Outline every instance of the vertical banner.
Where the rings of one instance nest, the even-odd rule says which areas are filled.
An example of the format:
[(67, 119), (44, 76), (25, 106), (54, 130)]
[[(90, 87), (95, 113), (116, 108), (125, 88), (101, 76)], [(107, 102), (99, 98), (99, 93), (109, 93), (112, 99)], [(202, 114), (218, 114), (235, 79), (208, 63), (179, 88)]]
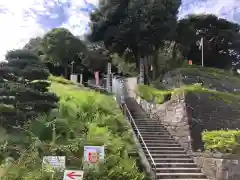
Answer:
[(100, 82), (99, 84), (99, 71), (95, 71), (97, 72), (94, 72), (95, 78), (96, 86), (99, 86)]
[(104, 146), (84, 146), (84, 169), (93, 168), (97, 168), (99, 163), (104, 161), (105, 152), (104, 151)]
[(192, 60), (189, 60), (188, 63), (190, 65), (192, 65)]

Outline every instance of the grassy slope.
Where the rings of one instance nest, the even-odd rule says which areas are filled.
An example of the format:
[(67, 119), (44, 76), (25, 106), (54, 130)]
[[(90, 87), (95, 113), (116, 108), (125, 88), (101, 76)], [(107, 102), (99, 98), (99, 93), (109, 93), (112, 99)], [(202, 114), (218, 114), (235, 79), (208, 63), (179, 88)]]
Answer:
[[(81, 169), (82, 165), (83, 145), (105, 145), (106, 153), (105, 151), (106, 158), (105, 164), (100, 167), (101, 171), (97, 172), (85, 173), (85, 178), (89, 180), (109, 180), (113, 179), (126, 180), (133, 180), (131, 179), (141, 180), (145, 179), (144, 174), (138, 172), (138, 168), (136, 165), (136, 155), (131, 155), (135, 148), (132, 138), (129, 125), (118, 108), (115, 102), (111, 96), (106, 96), (88, 89), (80, 88), (70, 82), (57, 78), (51, 77), (52, 84), (49, 90), (55, 93), (60, 97), (59, 108), (58, 112), (46, 117), (42, 118), (28, 126), (28, 131), (29, 131), (40, 139), (41, 143), (41, 147), (44, 151), (44, 154), (57, 154), (60, 152), (68, 157), (67, 167), (73, 169)], [(34, 152), (34, 150), (27, 150), (33, 145), (30, 141), (26, 147), (26, 153), (21, 152), (21, 157), (13, 164), (8, 168), (8, 172), (5, 176), (7, 180), (19, 180), (21, 176), (26, 180), (34, 179), (39, 180), (44, 178), (48, 179), (49, 174), (41, 175), (41, 157)], [(58, 131), (64, 132), (65, 135), (59, 134), (57, 140), (52, 139), (53, 130), (46, 126), (52, 116), (57, 117), (55, 126)], [(22, 142), (13, 142), (18, 147), (22, 146)], [(62, 179), (59, 176), (52, 179)], [(86, 129), (88, 133), (84, 133)], [(30, 160), (34, 157), (34, 161)]]
[(233, 75), (230, 73), (226, 71), (218, 69), (210, 68), (194, 67), (190, 67), (188, 68), (179, 68), (175, 70), (171, 71), (165, 75), (164, 79), (165, 81), (164, 85), (168, 87), (168, 88), (179, 87), (179, 83), (176, 81), (180, 80), (181, 84), (189, 85), (195, 83), (197, 83), (198, 79), (198, 78), (202, 81), (204, 82), (204, 86), (211, 89), (215, 89), (219, 91), (229, 92), (233, 92), (234, 94), (234, 89), (240, 91), (240, 76), (238, 75)]
[[(229, 103), (240, 103), (240, 92), (234, 92), (234, 88), (235, 89), (240, 91), (240, 77), (232, 75), (225, 71), (217, 69), (209, 68), (195, 67), (190, 68), (179, 68), (170, 72), (166, 74), (164, 80), (165, 80), (164, 84), (169, 90), (163, 90), (157, 89), (152, 86), (140, 85), (138, 88), (138, 92), (141, 97), (149, 101), (153, 101), (153, 98), (156, 103), (160, 104), (164, 102), (170, 98), (172, 94), (186, 93), (184, 94), (191, 93), (200, 94), (202, 93), (209, 94), (210, 98), (214, 98), (222, 100)], [(197, 76), (204, 82), (203, 86), (197, 83)], [(179, 84), (179, 80), (181, 81)]]

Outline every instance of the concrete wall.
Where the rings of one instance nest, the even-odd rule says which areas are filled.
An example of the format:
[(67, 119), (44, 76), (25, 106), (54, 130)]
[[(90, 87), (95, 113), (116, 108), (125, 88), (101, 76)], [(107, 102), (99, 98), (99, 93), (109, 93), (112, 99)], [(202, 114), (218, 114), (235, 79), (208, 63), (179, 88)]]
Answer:
[(137, 77), (130, 77), (132, 78), (127, 78), (125, 79), (125, 83), (124, 85), (128, 96), (131, 97), (135, 97), (137, 85)]

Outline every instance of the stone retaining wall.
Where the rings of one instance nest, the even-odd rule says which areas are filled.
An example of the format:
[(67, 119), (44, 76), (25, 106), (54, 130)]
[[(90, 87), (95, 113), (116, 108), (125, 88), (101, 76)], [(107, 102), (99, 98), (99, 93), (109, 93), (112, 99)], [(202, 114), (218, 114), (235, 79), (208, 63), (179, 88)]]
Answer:
[(218, 154), (196, 153), (193, 153), (193, 158), (197, 165), (201, 168), (203, 172), (209, 179), (214, 180), (240, 180), (240, 155), (236, 155)]

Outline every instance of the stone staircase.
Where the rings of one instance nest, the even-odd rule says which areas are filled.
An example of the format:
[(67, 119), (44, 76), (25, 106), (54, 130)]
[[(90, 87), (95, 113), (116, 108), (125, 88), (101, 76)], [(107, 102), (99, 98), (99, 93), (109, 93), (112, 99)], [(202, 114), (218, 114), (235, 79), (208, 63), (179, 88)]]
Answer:
[[(191, 158), (178, 143), (170, 134), (165, 128), (165, 127), (155, 120), (150, 118), (147, 114), (134, 99), (130, 98), (126, 98), (126, 105), (128, 108), (142, 137), (144, 142), (141, 140), (139, 140), (146, 157), (152, 167), (153, 171), (156, 171), (156, 179), (159, 180), (207, 180), (206, 176), (204, 175)], [(151, 158), (148, 153), (146, 147), (145, 149), (144, 143), (145, 143), (154, 161), (154, 164), (151, 160)], [(133, 126), (132, 126), (135, 133), (137, 136), (137, 129)]]

